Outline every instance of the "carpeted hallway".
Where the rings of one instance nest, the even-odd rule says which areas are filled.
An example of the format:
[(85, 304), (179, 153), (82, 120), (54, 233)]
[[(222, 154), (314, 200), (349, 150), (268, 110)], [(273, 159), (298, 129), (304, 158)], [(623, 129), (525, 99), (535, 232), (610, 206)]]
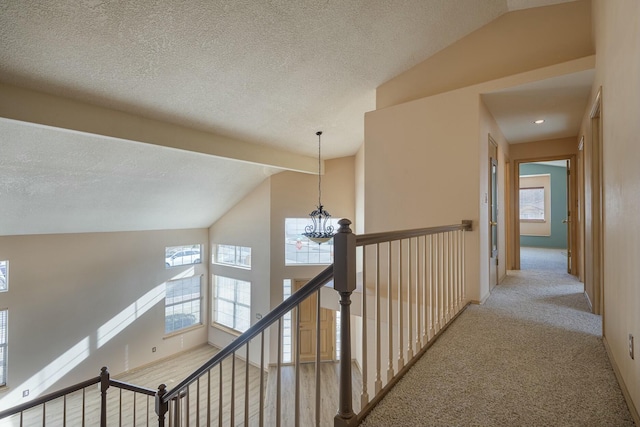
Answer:
[(543, 252), (536, 250), (531, 258), (523, 251), (523, 270), (510, 272), (502, 284), (496, 287), (485, 305), (470, 305), (365, 420), (361, 426), (632, 426), (634, 422), (625, 402), (601, 341), (601, 317), (590, 314), (581, 283), (563, 271), (567, 256), (560, 251)]

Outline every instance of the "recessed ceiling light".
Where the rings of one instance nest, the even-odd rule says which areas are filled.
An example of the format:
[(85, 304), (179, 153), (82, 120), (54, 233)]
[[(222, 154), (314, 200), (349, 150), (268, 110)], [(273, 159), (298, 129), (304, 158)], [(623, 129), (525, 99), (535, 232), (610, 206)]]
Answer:
[(539, 120), (535, 120), (534, 123), (537, 124), (541, 124), (545, 122), (545, 120), (543, 119), (537, 119)]

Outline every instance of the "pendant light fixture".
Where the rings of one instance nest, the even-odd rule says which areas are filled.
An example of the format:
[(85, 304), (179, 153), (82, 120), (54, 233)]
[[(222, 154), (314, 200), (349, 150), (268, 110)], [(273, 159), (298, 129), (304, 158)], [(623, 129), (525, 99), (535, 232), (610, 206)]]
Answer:
[(329, 221), (331, 217), (329, 213), (324, 208), (321, 202), (321, 140), (322, 130), (315, 133), (318, 137), (318, 204), (317, 209), (313, 210), (309, 215), (312, 221), (312, 224), (306, 226), (304, 235), (310, 240), (319, 244), (329, 241), (334, 236), (334, 228)]

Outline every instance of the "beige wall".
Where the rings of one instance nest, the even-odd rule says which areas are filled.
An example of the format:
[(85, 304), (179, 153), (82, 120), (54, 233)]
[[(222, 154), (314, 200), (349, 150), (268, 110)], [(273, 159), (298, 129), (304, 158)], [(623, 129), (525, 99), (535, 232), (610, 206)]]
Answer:
[[(125, 371), (177, 353), (207, 341), (207, 330), (203, 326), (169, 338), (165, 337), (164, 283), (179, 274), (203, 275), (203, 290), (207, 289), (207, 263), (166, 269), (164, 261), (165, 247), (198, 243), (204, 245), (203, 260), (209, 255), (207, 229), (187, 230), (16, 236), (0, 236), (0, 259), (10, 261), (10, 287), (8, 292), (0, 294), (0, 306), (9, 310), (8, 363), (8, 387), (0, 392), (0, 410), (24, 402), (21, 392), (29, 388), (29, 399), (98, 375), (101, 366), (108, 366), (112, 376)], [(203, 309), (203, 322), (207, 321), (206, 291)]]
[(365, 117), (365, 229), (366, 233), (416, 228), (457, 223), (465, 219), (473, 220), (475, 230), (466, 234), (468, 295), (473, 301), (481, 298), (479, 280), (487, 284), (487, 279), (480, 278), (478, 261), (479, 237), (477, 229), (479, 197), (477, 180), (480, 173), (478, 138), (478, 96), (465, 91), (455, 91), (368, 113)]
[[(252, 324), (257, 321), (257, 315), (264, 315), (283, 301), (283, 279), (311, 279), (327, 266), (285, 266), (285, 252), (284, 229), (285, 218), (297, 217), (306, 218), (318, 204), (318, 175), (286, 171), (271, 176), (210, 228), (211, 243), (222, 243), (252, 247), (252, 267), (250, 271), (211, 264), (212, 272), (252, 282)], [(355, 156), (324, 161), (322, 184), (322, 202), (333, 218), (348, 218), (355, 222), (351, 230), (355, 230), (356, 195), (355, 184), (356, 177)], [(212, 325), (209, 329), (209, 341), (215, 345), (226, 345), (231, 342), (235, 335)], [(322, 303), (325, 308), (337, 309), (337, 295), (331, 288), (322, 293)], [(267, 363), (275, 363), (277, 334), (269, 334), (266, 342), (268, 354)], [(258, 361), (258, 352), (253, 352), (251, 357), (254, 362)]]
[(591, 55), (594, 51), (591, 35), (591, 9), (589, 0), (582, 0), (557, 5), (516, 11), (505, 14), (427, 59), (418, 65), (386, 82), (377, 89), (377, 105), (378, 109), (500, 78)]
[[(640, 204), (640, 145), (638, 141), (640, 130), (640, 77), (640, 2), (633, 0), (595, 0), (594, 6), (596, 45), (596, 77), (593, 94), (602, 86), (604, 199), (604, 335), (610, 349), (614, 364), (619, 370), (637, 411), (640, 406), (640, 284)], [(629, 333), (635, 336), (635, 361), (629, 357), (627, 341)], [(589, 134), (587, 112), (582, 133), (588, 138)]]
[[(467, 234), (467, 279), (467, 297), (473, 301), (482, 301), (489, 295), (488, 226), (488, 208), (484, 197), (488, 190), (488, 133), (498, 142), (499, 179), (499, 195), (502, 206), (506, 208), (505, 178), (507, 173), (506, 162), (508, 157), (510, 164), (530, 146), (524, 143), (521, 154), (512, 152), (517, 145), (508, 145), (498, 126), (481, 99), (482, 94), (522, 84), (593, 67), (594, 57), (587, 57), (444, 93), (367, 113), (365, 117), (365, 232), (376, 232), (447, 224), (468, 219), (473, 219), (474, 231)], [(506, 216), (501, 214), (499, 229), (500, 258), (506, 261)], [(505, 262), (498, 272), (503, 277), (506, 273)], [(410, 209), (396, 209), (405, 205)]]
[(563, 157), (568, 157), (577, 154), (578, 142), (576, 137), (556, 139), (516, 144), (511, 144), (509, 150), (511, 161), (525, 160), (529, 160), (533, 159), (538, 160), (551, 159)]
[[(223, 244), (251, 247), (251, 266), (250, 270), (215, 264), (211, 263), (211, 256), (209, 260), (211, 273), (209, 279), (211, 284), (208, 293), (212, 303), (213, 295), (213, 274), (251, 282), (251, 320), (252, 324), (271, 310), (270, 302), (270, 262), (271, 252), (270, 237), (271, 217), (270, 212), (271, 190), (271, 178), (268, 178), (209, 228), (210, 252), (214, 244)], [(210, 323), (208, 337), (210, 343), (221, 348), (229, 344), (237, 335), (215, 326), (213, 322), (213, 306), (209, 315)], [(257, 346), (253, 346), (250, 357), (253, 362), (259, 363), (259, 354)], [(269, 342), (266, 338), (265, 345), (268, 350)]]

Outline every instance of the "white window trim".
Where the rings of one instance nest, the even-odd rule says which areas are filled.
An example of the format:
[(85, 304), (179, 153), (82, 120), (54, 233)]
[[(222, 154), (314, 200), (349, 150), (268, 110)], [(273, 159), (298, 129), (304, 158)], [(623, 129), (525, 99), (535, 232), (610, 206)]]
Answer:
[(8, 317), (8, 308), (0, 308), (0, 313), (4, 313), (5, 319), (5, 326), (4, 330), (5, 334), (0, 341), (4, 341), (4, 343), (0, 343), (0, 348), (4, 348), (4, 359), (3, 364), (0, 366), (0, 370), (2, 370), (4, 381), (3, 383), (0, 383), (0, 389), (7, 387), (8, 362), (8, 322), (9, 324)]
[[(165, 303), (164, 307), (165, 313), (165, 321), (164, 338), (169, 338), (173, 336), (178, 335), (193, 329), (204, 326), (203, 317), (203, 298), (204, 298), (202, 290), (203, 286), (202, 280), (203, 276), (201, 273), (200, 275), (181, 278), (170, 280), (166, 282), (168, 284), (174, 282), (185, 280), (192, 279), (196, 277), (199, 278), (200, 284), (200, 290), (198, 298), (193, 298), (187, 301), (182, 301), (168, 305), (167, 306), (166, 297), (165, 295)], [(199, 321), (191, 325), (178, 329), (168, 332), (166, 330), (166, 308), (169, 307), (181, 304), (185, 302), (195, 301), (196, 300), (200, 300), (200, 310)]]
[[(250, 299), (251, 297), (251, 281), (239, 279), (231, 277), (213, 274), (212, 277), (212, 311), (211, 322), (212, 326), (224, 331), (238, 336), (245, 332), (245, 331), (240, 330), (216, 321), (217, 302), (218, 298), (217, 293), (217, 279), (218, 277), (244, 282), (249, 284), (250, 292)], [(251, 303), (248, 305), (237, 302), (237, 285), (235, 291), (235, 300), (233, 301), (223, 298), (221, 300), (234, 304), (234, 324), (236, 320), (236, 316), (235, 309), (238, 305), (249, 309), (250, 316), (249, 317), (249, 326), (247, 329), (251, 327)]]

